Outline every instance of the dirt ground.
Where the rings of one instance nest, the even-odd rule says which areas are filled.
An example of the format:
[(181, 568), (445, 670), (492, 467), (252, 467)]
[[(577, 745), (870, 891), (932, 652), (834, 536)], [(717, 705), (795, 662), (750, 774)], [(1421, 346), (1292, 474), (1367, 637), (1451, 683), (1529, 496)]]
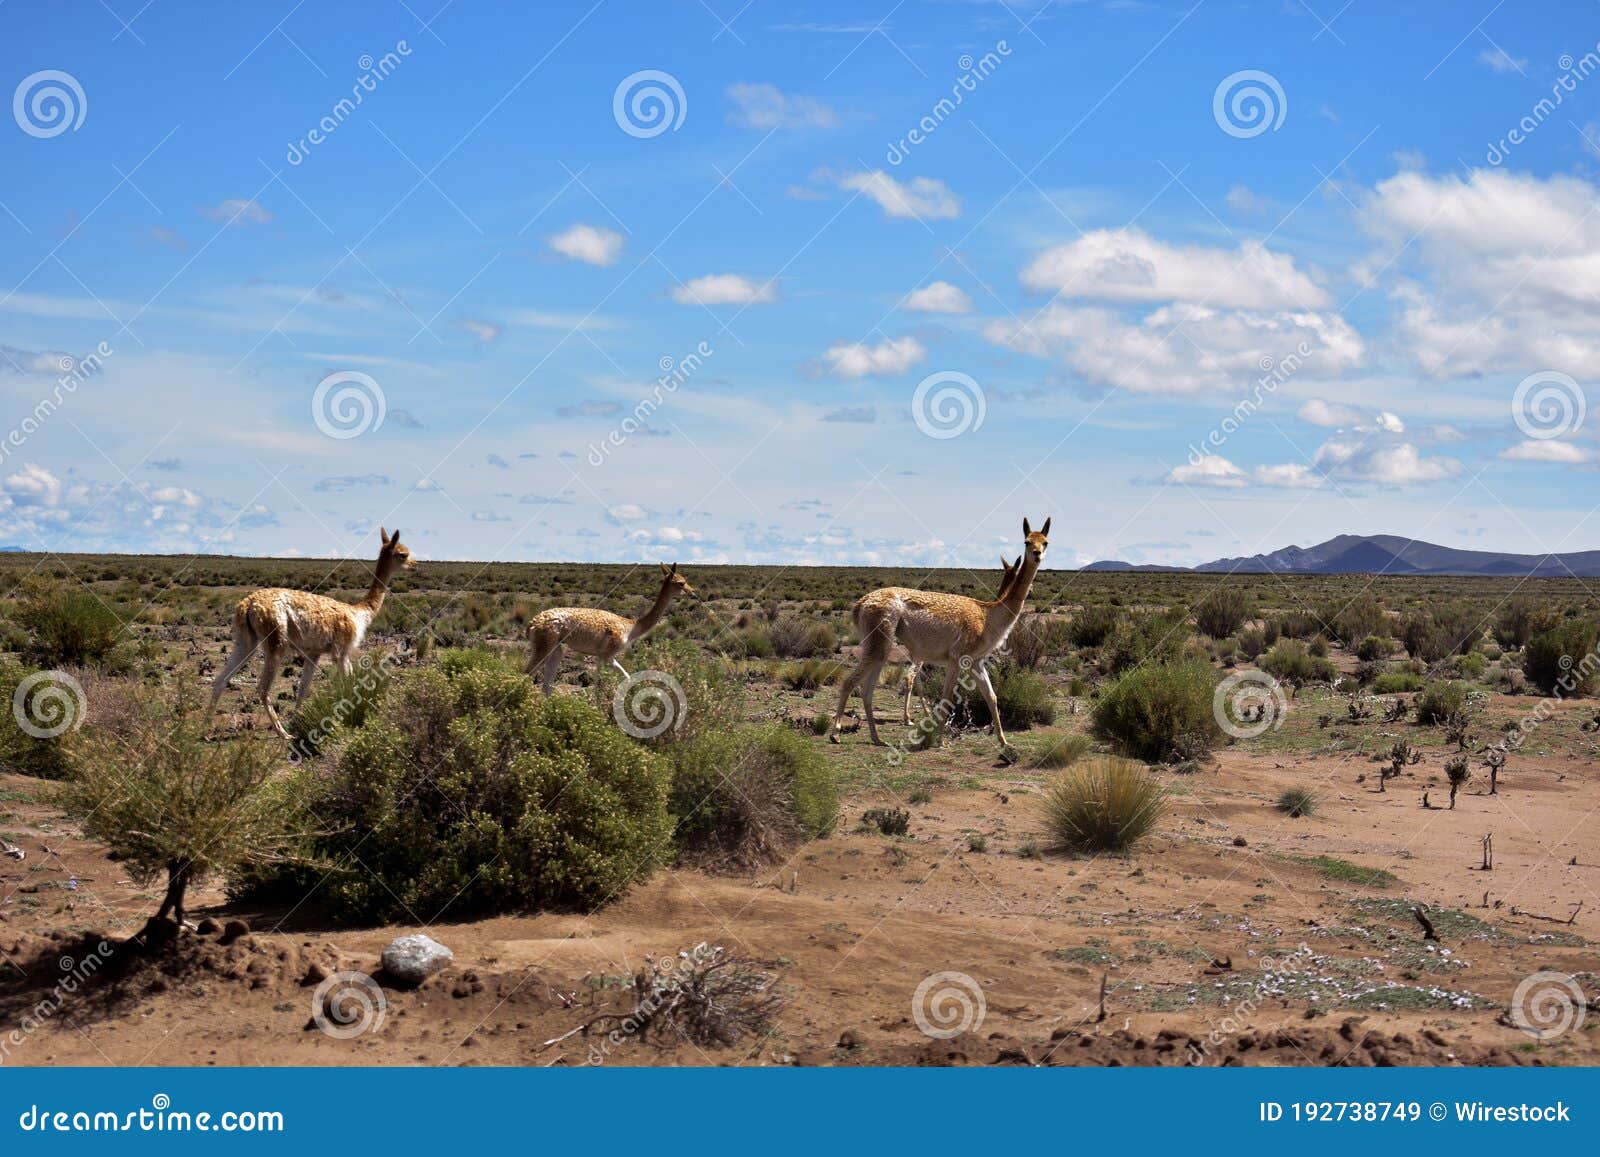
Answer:
[[(347, 1040), (319, 1031), (311, 1014), (319, 980), (341, 970), (373, 974), (389, 939), (417, 928), (339, 929), (320, 922), (309, 904), (290, 912), (230, 908), (215, 887), (198, 895), (197, 919), (248, 921), (250, 932), (224, 935), (207, 923), (160, 963), (119, 958), (78, 992), (58, 998), (52, 988), (107, 941), (131, 936), (158, 902), (51, 811), (36, 780), (0, 776), (0, 831), (27, 859), (0, 858), (0, 1028), (4, 1064), (430, 1064), (1192, 1064), (1305, 1065), (1600, 1064), (1600, 952), (1600, 800), (1595, 748), (1578, 726), (1594, 710), (1565, 704), (1539, 741), (1516, 755), (1495, 796), (1476, 778), (1448, 810), (1439, 748), (1380, 793), (1373, 753), (1425, 729), (1404, 725), (1320, 726), (1313, 704), (1298, 704), (1282, 732), (1225, 749), (1197, 774), (1163, 773), (1171, 804), (1156, 833), (1128, 857), (1072, 858), (1039, 853), (1038, 786), (1046, 774), (998, 764), (989, 738), (971, 734), (894, 768), (858, 734), (833, 749), (847, 793), (840, 830), (756, 877), (667, 870), (596, 914), (543, 914), (434, 925), (426, 931), (455, 951), (454, 964), (415, 991), (383, 986), (381, 1019)], [(741, 952), (772, 974), (786, 1002), (769, 1031), (715, 1049), (657, 1035), (568, 1034), (601, 1014), (632, 1010), (628, 981), (647, 955), (671, 955), (702, 942)], [(873, 806), (907, 806), (911, 828), (903, 838), (859, 829), (860, 813)], [(1291, 820), (1272, 805), (1289, 786), (1315, 792), (1316, 815)], [(1577, 979), (1581, 995), (1539, 1004), (1542, 971)], [(1492, 716), (1521, 717), (1535, 700), (1495, 697)], [(1482, 836), (1493, 833), (1493, 870), (1482, 870)], [(1429, 917), (1439, 939), (1426, 941), (1415, 908)]]

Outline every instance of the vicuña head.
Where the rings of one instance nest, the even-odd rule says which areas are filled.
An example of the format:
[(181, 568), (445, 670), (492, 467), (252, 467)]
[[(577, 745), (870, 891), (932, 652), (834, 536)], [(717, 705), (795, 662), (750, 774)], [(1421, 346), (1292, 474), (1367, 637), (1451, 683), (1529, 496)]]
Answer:
[(884, 588), (868, 593), (854, 605), (853, 617), (862, 642), (860, 661), (842, 683), (830, 738), (836, 742), (850, 693), (859, 687), (871, 742), (880, 744), (872, 702), (876, 682), (894, 644), (903, 646), (915, 664), (938, 663), (946, 667), (946, 678), (939, 702), (935, 705), (934, 736), (937, 741), (954, 706), (957, 680), (967, 671), (986, 701), (1002, 750), (1008, 749), (986, 660), (1002, 644), (1020, 614), (1047, 549), (1050, 518), (1036, 532), (1026, 517), (1023, 521), (1023, 551), (1017, 567), (996, 598), (988, 601), (906, 588)]
[(291, 651), (302, 656), (304, 666), (295, 701), (297, 707), (308, 694), (320, 660), (331, 655), (348, 676), (369, 627), (381, 609), (393, 572), (417, 565), (409, 549), (401, 543), (399, 529), (391, 535), (380, 526), (381, 547), (372, 582), (365, 597), (353, 605), (314, 593), (280, 588), (257, 589), (238, 603), (233, 616), (233, 647), (214, 685), (210, 705), (213, 710), (232, 678), (259, 648), (264, 655), (258, 695), (269, 719), (282, 738), (290, 738), (272, 703), (272, 687)]
[(605, 665), (610, 664), (627, 679), (628, 673), (619, 660), (619, 656), (660, 621), (674, 599), (683, 594), (699, 597), (675, 563), (669, 568), (663, 561), (660, 566), (662, 577), (657, 594), (651, 606), (636, 619), (595, 608), (553, 608), (535, 615), (527, 629), (530, 650), (526, 670), (529, 674), (540, 673), (544, 694), (551, 694), (565, 648), (596, 659), (596, 676)]

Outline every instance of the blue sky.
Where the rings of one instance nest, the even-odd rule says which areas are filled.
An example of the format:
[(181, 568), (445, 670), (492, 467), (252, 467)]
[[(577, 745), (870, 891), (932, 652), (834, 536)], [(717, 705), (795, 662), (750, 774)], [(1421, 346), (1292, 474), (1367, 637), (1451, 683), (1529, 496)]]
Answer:
[(12, 2), (0, 7), (0, 89), (14, 97), (0, 144), (0, 544), (32, 549), (369, 555), (378, 523), (401, 527), (421, 558), (986, 565), (1018, 537), (1020, 518), (1052, 515), (1057, 566), (1106, 557), (1186, 564), (1355, 532), (1398, 532), (1453, 545), (1536, 551), (1600, 547), (1586, 372), (1600, 361), (1600, 7), (1303, 3), (1019, 2), (474, 4), (381, 0), (349, 5)]

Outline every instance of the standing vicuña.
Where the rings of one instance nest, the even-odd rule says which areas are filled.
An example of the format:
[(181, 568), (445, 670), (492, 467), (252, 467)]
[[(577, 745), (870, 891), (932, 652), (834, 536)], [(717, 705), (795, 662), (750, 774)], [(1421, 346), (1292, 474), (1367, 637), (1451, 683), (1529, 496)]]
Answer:
[(677, 562), (670, 569), (661, 562), (662, 582), (653, 604), (641, 617), (634, 619), (594, 608), (556, 608), (545, 610), (534, 617), (527, 628), (530, 650), (526, 671), (531, 675), (541, 670), (544, 694), (551, 694), (565, 647), (596, 659), (596, 676), (608, 662), (626, 678), (631, 677), (618, 660), (621, 653), (652, 629), (665, 614), (672, 601), (681, 594), (695, 595), (694, 590), (679, 572)]
[(376, 565), (374, 579), (365, 597), (355, 605), (306, 591), (272, 588), (257, 590), (238, 602), (233, 615), (233, 648), (214, 685), (210, 705), (212, 711), (229, 683), (259, 647), (265, 654), (258, 692), (262, 705), (280, 737), (290, 738), (272, 704), (272, 688), (290, 649), (301, 655), (304, 665), (295, 700), (297, 707), (309, 692), (320, 659), (332, 654), (346, 676), (351, 672), (353, 659), (384, 600), (390, 579), (396, 569), (416, 566), (407, 547), (400, 543), (398, 529), (392, 536), (380, 527), (382, 546)]
[(914, 663), (941, 663), (947, 667), (942, 694), (935, 711), (936, 738), (954, 706), (955, 687), (962, 670), (971, 670), (988, 707), (1003, 751), (1007, 746), (994, 689), (984, 662), (1001, 645), (1018, 618), (1048, 545), (1049, 518), (1037, 532), (1023, 519), (1025, 546), (1020, 570), (1000, 598), (989, 601), (906, 588), (884, 588), (868, 593), (854, 605), (853, 616), (861, 641), (861, 659), (842, 683), (830, 738), (837, 743), (845, 706), (852, 691), (859, 687), (871, 743), (880, 744), (872, 703), (876, 683), (894, 642), (905, 647)]
[[(908, 664), (904, 677), (905, 693), (902, 715), (902, 723), (908, 725), (912, 724), (911, 713), (911, 705), (914, 697), (916, 680), (922, 663), (913, 661)], [(1007, 561), (1002, 555), (1002, 575), (1000, 585), (996, 595), (996, 601), (1003, 601), (1020, 568), (1021, 556), (1013, 563)]]

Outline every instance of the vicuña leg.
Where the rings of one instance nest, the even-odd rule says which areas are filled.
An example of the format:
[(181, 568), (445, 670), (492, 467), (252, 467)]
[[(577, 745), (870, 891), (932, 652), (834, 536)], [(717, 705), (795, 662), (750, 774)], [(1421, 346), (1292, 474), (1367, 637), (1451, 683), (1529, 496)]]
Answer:
[(988, 707), (994, 732), (1003, 751), (1009, 746), (1005, 736), (1001, 722), (996, 693), (986, 665), (980, 665), (976, 667), (979, 689)]
[(908, 666), (905, 678), (905, 690), (902, 717), (902, 722), (907, 725), (912, 724), (911, 713), (911, 706), (915, 691), (916, 682), (920, 664), (913, 662)]
[[(547, 697), (553, 693), (554, 684), (560, 668), (564, 649), (560, 643), (556, 643), (544, 658), (541, 672), (543, 692)], [(530, 664), (530, 672), (534, 665)]]
[(308, 695), (317, 671), (318, 663), (318, 657), (302, 655), (304, 665), (294, 701), (297, 707), (302, 704)]
[(268, 718), (279, 735), (287, 741), (291, 738), (273, 706), (272, 697), (273, 686), (283, 666), (284, 653), (282, 649), (268, 645), (264, 650), (264, 663), (258, 690), (260, 700)]
[(871, 743), (875, 745), (883, 745), (878, 735), (873, 705), (874, 692), (884, 663), (879, 659), (868, 664), (861, 675), (861, 694), (863, 705), (863, 711), (867, 724)]
[(236, 643), (229, 655), (213, 686), (208, 712), (214, 712), (218, 702), (231, 681), (244, 666), (256, 648)]

